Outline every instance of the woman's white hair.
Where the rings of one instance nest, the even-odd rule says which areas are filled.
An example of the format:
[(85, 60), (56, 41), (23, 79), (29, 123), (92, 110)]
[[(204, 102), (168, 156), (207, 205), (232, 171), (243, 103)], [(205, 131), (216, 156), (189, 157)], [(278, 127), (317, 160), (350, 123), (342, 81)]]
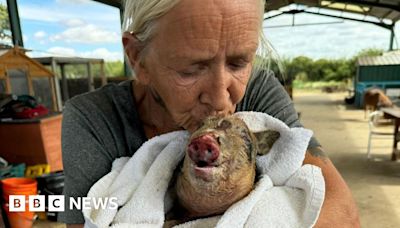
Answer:
[[(125, 0), (125, 4), (123, 20), (122, 31), (133, 33), (139, 41), (141, 41), (144, 47), (149, 43), (156, 29), (156, 25), (157, 19), (169, 12), (174, 6), (178, 4), (181, 0)], [(272, 59), (276, 58), (275, 53), (271, 45), (265, 37), (263, 30), (263, 23), (261, 23), (259, 43), (259, 47), (257, 51), (257, 57), (254, 62), (253, 71), (268, 70), (270, 69), (270, 64)], [(260, 0), (260, 18), (263, 22), (264, 16), (265, 0)]]
[(146, 43), (150, 40), (154, 32), (154, 30), (157, 19), (164, 15), (178, 3), (182, 0), (125, 0), (124, 12), (122, 30), (125, 32), (130, 32), (134, 34), (139, 41)]

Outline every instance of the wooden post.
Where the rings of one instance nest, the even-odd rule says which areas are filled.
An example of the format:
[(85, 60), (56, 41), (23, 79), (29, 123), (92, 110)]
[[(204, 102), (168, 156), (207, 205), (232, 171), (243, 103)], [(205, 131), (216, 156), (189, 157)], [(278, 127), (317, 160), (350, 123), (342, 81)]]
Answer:
[(50, 84), (50, 89), (52, 92), (51, 91), (52, 101), (52, 105), (53, 103), (52, 107), (53, 111), (61, 111), (58, 106), (57, 104), (57, 100), (55, 94), (56, 94), (56, 90), (54, 84), (55, 84), (55, 80), (58, 78), (54, 77), (56, 78), (49, 77), (48, 80)]
[(60, 78), (58, 74), (57, 73), (56, 69), (57, 69), (56, 63), (54, 59), (52, 59), (51, 64), (51, 68), (54, 75), (53, 79), (54, 83), (54, 87), (56, 96), (56, 103), (54, 103), (55, 107), (57, 107), (57, 111), (62, 111), (63, 104), (61, 95), (61, 91), (60, 87), (59, 78)]
[(33, 87), (32, 79), (33, 79), (31, 76), (29, 68), (29, 64), (24, 70), (24, 72), (26, 76), (28, 84), (29, 95), (34, 96), (35, 96), (34, 90)]
[(101, 61), (100, 66), (101, 85), (104, 86), (106, 83), (107, 85), (107, 79), (105, 73), (104, 65), (104, 61)]
[(5, 68), (5, 72), (6, 86), (6, 92), (7, 94), (11, 94), (11, 85), (10, 78), (8, 74), (8, 70), (6, 66)]
[(68, 100), (69, 98), (68, 83), (65, 73), (65, 66), (64, 64), (60, 64), (61, 76), (62, 80), (62, 84), (63, 100), (64, 102)]
[(87, 64), (87, 68), (88, 84), (88, 91), (93, 91), (94, 89), (93, 75), (92, 74), (91, 64), (89, 61)]

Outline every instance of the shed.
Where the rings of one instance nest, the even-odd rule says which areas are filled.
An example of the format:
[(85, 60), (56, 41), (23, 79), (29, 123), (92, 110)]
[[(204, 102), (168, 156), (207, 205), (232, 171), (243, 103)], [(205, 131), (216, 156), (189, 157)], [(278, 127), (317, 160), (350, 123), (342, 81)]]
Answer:
[[(61, 79), (60, 84), (61, 89), (56, 91), (58, 92), (57, 97), (59, 105), (60, 103), (59, 109), (61, 110), (64, 103), (69, 99), (76, 95), (90, 91), (92, 91), (98, 87), (103, 86), (107, 83), (107, 79), (105, 75), (104, 63), (103, 59), (90, 58), (72, 57), (68, 57), (51, 56), (47, 57), (39, 57), (33, 59), (39, 62), (45, 66), (49, 66), (54, 73), (56, 74), (57, 78)], [(68, 79), (66, 73), (65, 67), (69, 65), (73, 66), (80, 65), (86, 65), (86, 75), (84, 75), (84, 78), (78, 79)], [(94, 64), (100, 64), (100, 74), (99, 83), (94, 83), (96, 82), (94, 77), (92, 68)], [(59, 71), (57, 70), (59, 67)]]
[(358, 58), (356, 65), (357, 65), (357, 73), (355, 77), (354, 83), (355, 89), (355, 102), (356, 106), (361, 107), (363, 106), (363, 98), (364, 92), (367, 88), (371, 87), (375, 87), (380, 88), (385, 91), (396, 89), (400, 89), (400, 51), (394, 51), (392, 52), (388, 52), (380, 56), (368, 57), (362, 57)]
[(55, 78), (53, 73), (38, 62), (32, 59), (25, 54), (25, 50), (16, 46), (8, 49), (0, 49), (0, 93), (10, 93), (18, 95), (27, 94), (35, 97), (39, 103), (44, 105), (51, 110), (55, 111), (59, 111), (56, 97)]

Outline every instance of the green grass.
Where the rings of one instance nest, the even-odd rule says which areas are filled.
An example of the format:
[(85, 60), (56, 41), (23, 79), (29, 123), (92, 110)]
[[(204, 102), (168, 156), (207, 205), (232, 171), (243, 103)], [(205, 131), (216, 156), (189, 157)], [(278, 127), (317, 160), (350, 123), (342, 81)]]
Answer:
[(306, 81), (294, 80), (293, 83), (293, 87), (294, 89), (309, 90), (320, 90), (325, 87), (332, 87), (336, 89), (336, 90), (343, 91), (352, 86), (345, 83), (346, 82), (332, 81), (320, 81), (314, 82)]

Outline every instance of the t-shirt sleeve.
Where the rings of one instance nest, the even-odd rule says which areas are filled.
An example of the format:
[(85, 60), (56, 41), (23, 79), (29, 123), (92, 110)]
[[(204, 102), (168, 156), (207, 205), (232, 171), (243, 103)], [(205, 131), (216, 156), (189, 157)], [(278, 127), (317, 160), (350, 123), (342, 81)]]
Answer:
[(70, 102), (67, 102), (66, 106), (63, 112), (62, 135), (62, 155), (65, 179), (64, 188), (63, 193), (65, 197), (65, 211), (58, 214), (58, 220), (67, 224), (84, 223), (84, 219), (81, 210), (75, 209), (70, 209), (69, 201), (70, 197), (85, 197), (93, 184), (110, 171), (113, 159), (107, 151), (106, 147), (98, 135), (96, 127), (90, 121), (88, 117)]
[[(237, 111), (252, 111), (263, 112), (281, 120), (290, 127), (303, 127), (299, 120), (298, 116), (293, 103), (286, 91), (271, 71), (261, 71), (252, 75), (248, 84), (245, 95), (242, 101), (238, 104)], [(307, 148), (312, 148), (320, 146), (320, 145), (316, 138), (312, 137)]]

